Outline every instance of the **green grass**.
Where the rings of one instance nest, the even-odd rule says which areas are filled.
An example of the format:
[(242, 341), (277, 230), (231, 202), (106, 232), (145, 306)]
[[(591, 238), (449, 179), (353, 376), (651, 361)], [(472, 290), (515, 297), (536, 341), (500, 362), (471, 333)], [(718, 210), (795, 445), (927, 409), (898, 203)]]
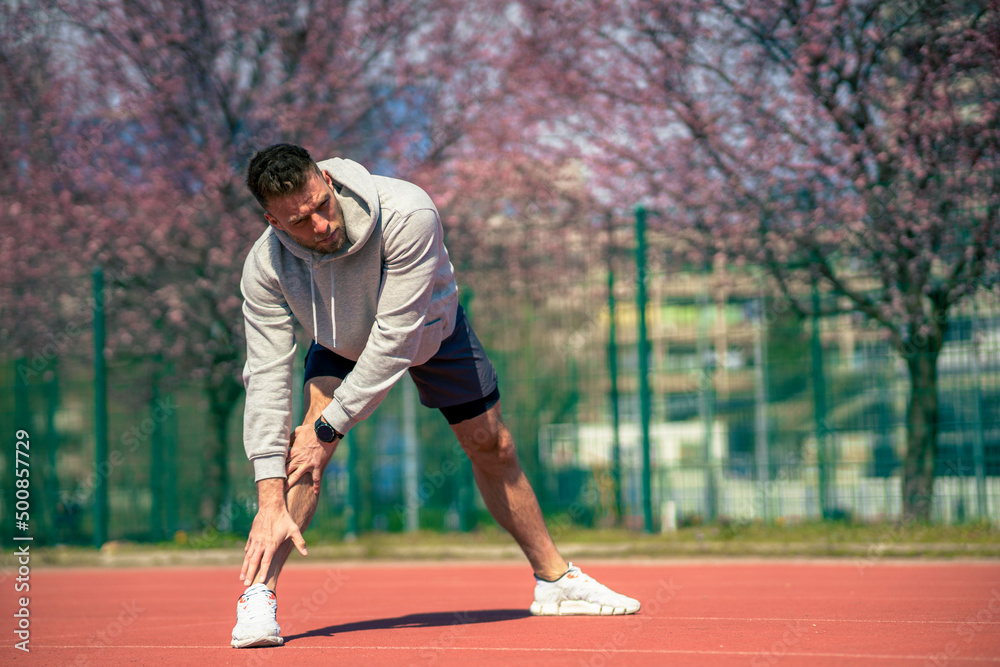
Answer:
[[(554, 537), (562, 552), (569, 558), (784, 557), (836, 557), (872, 564), (886, 558), (1000, 558), (1000, 528), (988, 523), (973, 523), (951, 526), (915, 524), (860, 524), (845, 522), (812, 522), (792, 525), (754, 523), (737, 525), (724, 523), (682, 528), (672, 534), (647, 534), (619, 529), (594, 530), (567, 528), (555, 531)], [(485, 560), (523, 558), (512, 539), (498, 527), (490, 526), (470, 533), (369, 533), (350, 540), (320, 531), (307, 531), (305, 537), (313, 560), (411, 559), (462, 559)], [(99, 551), (88, 547), (45, 547), (32, 550), (33, 562), (43, 565), (103, 565), (238, 564), (242, 559), (245, 535), (209, 531), (193, 535), (179, 534), (175, 540), (153, 544), (111, 542)], [(10, 550), (3, 552), (3, 567), (10, 566)]]

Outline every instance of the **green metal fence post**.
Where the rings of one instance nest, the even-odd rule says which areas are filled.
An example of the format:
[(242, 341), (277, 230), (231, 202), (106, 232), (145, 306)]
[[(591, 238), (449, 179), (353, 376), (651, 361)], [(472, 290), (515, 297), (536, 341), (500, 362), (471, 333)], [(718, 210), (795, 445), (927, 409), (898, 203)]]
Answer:
[(754, 378), (755, 432), (754, 447), (756, 476), (761, 510), (760, 517), (764, 522), (770, 522), (770, 513), (768, 487), (770, 476), (770, 464), (767, 415), (768, 409), (767, 404), (768, 396), (767, 392), (766, 353), (767, 319), (765, 315), (763, 278), (761, 284), (755, 307), (756, 319), (754, 323)]
[(612, 218), (609, 214), (607, 221), (609, 238), (608, 242), (607, 265), (609, 324), (608, 337), (608, 364), (610, 380), (610, 399), (613, 431), (612, 440), (612, 459), (611, 470), (616, 516), (616, 524), (620, 524), (623, 518), (624, 506), (622, 494), (621, 470), (620, 422), (617, 352), (615, 285), (611, 232)]
[(972, 351), (973, 384), (974, 394), (972, 398), (973, 416), (973, 439), (972, 443), (976, 496), (977, 516), (981, 519), (988, 519), (988, 511), (985, 468), (984, 425), (982, 410), (982, 371), (979, 357), (980, 353), (979, 328), (979, 310), (976, 303), (977, 295), (973, 295), (973, 308), (972, 323), (970, 335)]
[[(164, 497), (164, 430), (166, 426), (165, 422), (155, 423), (151, 434), (150, 449), (150, 476), (151, 500), (150, 533), (153, 540), (163, 540), (165, 530), (163, 518)], [(150, 413), (155, 418), (158, 408), (162, 405), (161, 390), (161, 370), (163, 362), (161, 355), (155, 355), (153, 361), (154, 367), (151, 378)]]
[(403, 527), (406, 532), (416, 532), (419, 528), (420, 515), (419, 490), (419, 462), (420, 456), (416, 420), (417, 390), (414, 382), (406, 381), (401, 388), (403, 393), (403, 413), (402, 417), (403, 445), (403, 480), (405, 513), (403, 519)]
[(355, 539), (360, 533), (359, 517), (360, 511), (360, 492), (359, 483), (360, 479), (359, 446), (357, 433), (352, 430), (344, 438), (348, 447), (348, 501), (346, 511), (346, 539)]
[(56, 431), (55, 416), (58, 409), (59, 393), (58, 357), (53, 357), (51, 373), (46, 384), (47, 401), (46, 412), (46, 437), (45, 441), (47, 469), (45, 476), (45, 502), (43, 508), (47, 518), (45, 525), (49, 538), (59, 542), (58, 529), (58, 511), (59, 497), (58, 460), (57, 454), (58, 440)]
[(107, 541), (108, 529), (108, 492), (107, 477), (111, 471), (108, 462), (108, 424), (107, 385), (105, 351), (105, 323), (104, 278), (103, 269), (99, 266), (93, 270), (93, 314), (94, 360), (95, 448), (94, 469), (95, 475), (94, 498), (94, 547), (99, 548)]
[[(163, 488), (164, 522), (165, 530), (168, 536), (172, 536), (179, 528), (178, 514), (179, 504), (177, 489), (178, 478), (177, 469), (179, 434), (179, 422), (178, 411), (171, 411), (163, 425), (164, 433), (164, 472), (163, 476), (164, 484)], [(174, 371), (172, 361), (168, 362), (164, 370), (164, 375), (172, 378)], [(171, 397), (168, 392), (167, 397)]]
[(814, 396), (814, 411), (817, 446), (817, 456), (818, 476), (821, 516), (825, 519), (830, 518), (832, 509), (829, 496), (829, 464), (827, 446), (827, 430), (825, 384), (822, 347), (819, 328), (820, 297), (816, 277), (812, 276), (812, 310), (811, 353)]
[(698, 313), (697, 352), (700, 371), (698, 386), (698, 410), (703, 432), (702, 439), (702, 453), (704, 464), (704, 484), (705, 520), (710, 521), (715, 519), (717, 505), (712, 450), (714, 431), (713, 425), (715, 420), (715, 402), (714, 381), (716, 361), (715, 355), (709, 343), (710, 323), (709, 279), (711, 268), (707, 264), (704, 268), (704, 285), (697, 295)]
[(653, 532), (650, 427), (651, 415), (649, 377), (649, 347), (646, 317), (647, 300), (646, 283), (646, 243), (645, 239), (646, 209), (641, 205), (636, 208), (637, 307), (638, 317), (638, 342), (639, 394), (642, 446), (642, 483), (644, 530), (648, 533)]
[[(478, 521), (476, 505), (476, 486), (471, 461), (465, 456), (461, 456), (458, 497), (460, 532), (470, 532), (476, 528)], [(460, 290), (460, 303), (468, 320), (472, 323), (472, 304), (475, 294), (470, 286), (464, 284)], [(539, 488), (536, 474), (533, 486), (537, 492)], [(500, 377), (504, 377), (504, 368), (499, 368)], [(535, 464), (538, 460), (536, 448), (534, 459)], [(540, 503), (544, 502), (542, 497), (538, 499)], [(538, 471), (538, 466), (534, 465), (534, 469)]]

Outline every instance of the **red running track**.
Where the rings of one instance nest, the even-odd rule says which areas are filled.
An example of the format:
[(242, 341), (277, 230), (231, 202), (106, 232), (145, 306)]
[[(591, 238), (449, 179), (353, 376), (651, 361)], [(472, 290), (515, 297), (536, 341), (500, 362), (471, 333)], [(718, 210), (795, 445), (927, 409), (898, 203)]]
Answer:
[(606, 584), (643, 601), (642, 613), (628, 617), (530, 617), (526, 610), (532, 595), (532, 578), (526, 565), (505, 563), (304, 564), (300, 560), (287, 567), (278, 590), (279, 618), (287, 644), (277, 648), (236, 650), (228, 646), (240, 591), (237, 568), (75, 569), (35, 569), (30, 574), (30, 654), (16, 649), (11, 626), (17, 603), (12, 579), (3, 582), (1, 665), (329, 665), (532, 665), (585, 667), (675, 665), (810, 666), (848, 665), (907, 666), (981, 665), (1000, 662), (1000, 562), (723, 561), (667, 561), (582, 562), (583, 569)]

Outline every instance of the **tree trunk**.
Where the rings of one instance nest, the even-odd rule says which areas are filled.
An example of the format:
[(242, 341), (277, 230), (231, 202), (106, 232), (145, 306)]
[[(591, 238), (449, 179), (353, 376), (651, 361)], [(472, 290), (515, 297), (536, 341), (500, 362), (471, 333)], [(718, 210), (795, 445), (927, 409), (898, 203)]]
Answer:
[(939, 325), (932, 334), (904, 352), (909, 371), (911, 391), (907, 411), (907, 444), (902, 474), (903, 516), (904, 521), (929, 521), (932, 503), (937, 447), (939, 407), (937, 389), (937, 360), (943, 343), (944, 327)]

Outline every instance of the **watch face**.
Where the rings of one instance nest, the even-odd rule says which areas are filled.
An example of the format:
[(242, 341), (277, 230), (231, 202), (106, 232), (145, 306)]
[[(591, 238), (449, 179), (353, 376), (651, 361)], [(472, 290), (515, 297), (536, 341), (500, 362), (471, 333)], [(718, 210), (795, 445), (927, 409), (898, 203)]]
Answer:
[(316, 434), (319, 439), (325, 442), (333, 442), (336, 432), (330, 425), (320, 420), (317, 420), (315, 427)]

